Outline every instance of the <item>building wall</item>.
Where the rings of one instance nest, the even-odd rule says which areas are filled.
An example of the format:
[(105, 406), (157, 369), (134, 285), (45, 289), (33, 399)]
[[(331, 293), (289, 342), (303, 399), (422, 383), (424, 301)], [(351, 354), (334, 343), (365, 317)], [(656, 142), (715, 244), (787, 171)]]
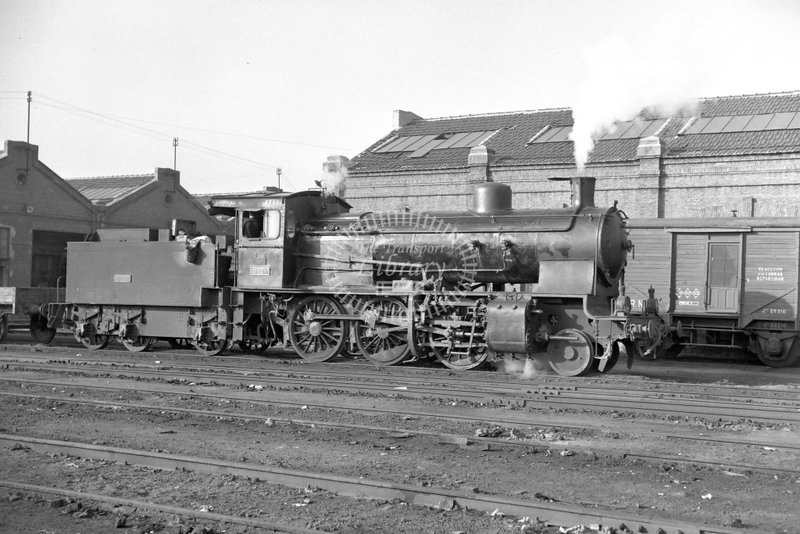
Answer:
[(92, 204), (38, 160), (38, 146), (20, 142), (6, 141), (4, 152), (0, 154), (0, 225), (10, 229), (9, 257), (0, 261), (4, 264), (0, 285), (27, 287), (31, 285), (31, 270), (34, 252), (34, 232), (54, 232), (85, 236), (94, 230), (94, 212)]
[[(648, 138), (640, 144), (640, 158), (636, 161), (590, 165), (584, 175), (597, 177), (595, 205), (610, 206), (617, 200), (620, 208), (631, 218), (658, 217), (719, 217), (744, 216), (767, 217), (800, 216), (800, 154), (749, 155), (743, 156), (670, 158), (656, 138)], [(510, 185), (513, 191), (513, 206), (517, 208), (559, 207), (570, 203), (569, 182), (549, 180), (554, 177), (567, 178), (578, 175), (576, 167), (558, 166), (494, 167), (490, 156), (488, 165), (455, 170), (384, 174), (352, 173), (348, 176), (345, 198), (357, 211), (400, 210), (406, 207), (418, 210), (457, 210), (470, 209), (472, 205), (472, 192), (475, 185), (488, 179)]]

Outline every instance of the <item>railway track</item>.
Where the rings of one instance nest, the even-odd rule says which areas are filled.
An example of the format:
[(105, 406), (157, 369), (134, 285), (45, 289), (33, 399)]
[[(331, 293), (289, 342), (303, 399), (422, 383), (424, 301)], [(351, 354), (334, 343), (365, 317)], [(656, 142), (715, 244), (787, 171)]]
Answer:
[[(324, 427), (352, 430), (365, 430), (379, 434), (403, 434), (434, 437), (441, 442), (464, 446), (479, 444), (489, 447), (538, 447), (548, 449), (555, 446), (547, 441), (528, 438), (519, 440), (468, 435), (459, 435), (405, 428), (379, 426), (279, 417), (227, 411), (192, 409), (149, 404), (112, 402), (10, 392), (0, 392), (0, 396), (27, 399), (31, 401), (81, 405), (99, 408), (121, 408), (143, 411), (165, 411), (199, 417), (232, 418), (247, 421), (255, 420), (279, 424), (307, 426), (311, 428)], [(651, 461), (674, 463), (685, 463), (712, 468), (735, 469), (800, 477), (800, 467), (790, 466), (780, 467), (707, 460), (684, 455), (663, 455), (622, 452), (621, 456)], [(800, 444), (791, 444), (741, 439), (737, 440), (664, 433), (664, 438), (674, 440), (690, 440), (707, 444), (732, 444), (742, 447), (756, 447), (800, 451)], [(518, 420), (494, 420), (497, 424), (520, 427), (524, 424)], [(441, 414), (417, 412), (412, 417), (441, 418)], [(366, 415), (382, 411), (371, 409), (346, 408), (350, 411), (357, 411)], [(460, 418), (461, 423), (482, 424), (482, 420)], [(527, 421), (524, 426), (536, 425), (536, 422)], [(264, 401), (270, 405), (281, 404), (273, 401)], [(580, 451), (581, 446), (571, 446), (572, 449)], [(291, 402), (288, 407), (299, 407)], [(542, 427), (554, 425), (542, 423)], [(328, 410), (329, 406), (319, 406)], [(196, 397), (205, 395), (192, 394)], [(258, 402), (250, 400), (242, 402)], [(185, 391), (177, 394), (184, 395)]]
[(174, 379), (176, 374), (189, 382), (239, 386), (246, 382), (261, 381), (273, 388), (293, 388), (322, 389), (379, 395), (396, 394), (408, 397), (443, 398), (469, 403), (523, 406), (527, 407), (620, 412), (675, 417), (738, 420), (742, 419), (773, 424), (800, 424), (800, 401), (796, 392), (767, 390), (760, 397), (751, 389), (725, 387), (717, 391), (706, 386), (664, 385), (628, 387), (624, 384), (567, 385), (545, 381), (525, 382), (465, 381), (459, 376), (416, 377), (376, 371), (356, 374), (344, 371), (331, 372), (300, 369), (276, 372), (253, 368), (209, 367), (201, 371), (197, 365), (161, 365), (130, 362), (120, 363), (88, 363), (68, 360), (55, 362), (34, 358), (27, 361), (0, 359), (0, 363), (8, 370), (85, 374), (154, 380)]
[[(553, 525), (597, 524), (618, 527), (623, 525), (637, 532), (661, 532), (665, 534), (740, 534), (745, 530), (704, 525), (661, 518), (650, 515), (635, 515), (608, 509), (592, 509), (559, 503), (548, 503), (479, 494), (470, 494), (441, 488), (423, 487), (392, 482), (335, 476), (323, 473), (274, 468), (251, 464), (95, 445), (83, 443), (40, 439), (17, 435), (0, 434), (0, 445), (7, 447), (24, 447), (42, 454), (61, 454), (84, 458), (119, 462), (156, 469), (187, 470), (210, 474), (228, 474), (296, 488), (315, 487), (344, 496), (356, 498), (368, 495), (371, 499), (394, 500), (430, 507), (447, 508), (459, 506), (487, 513), (501, 513), (507, 515), (537, 517)], [(19, 484), (11, 481), (2, 481), (0, 485)]]
[[(585, 396), (600, 405), (610, 399), (647, 403), (652, 398), (667, 405), (674, 399), (713, 403), (716, 408), (738, 407), (764, 412), (772, 407), (791, 412), (797, 401), (792, 389), (756, 391), (724, 385), (704, 386), (659, 382), (654, 384), (624, 376), (610, 376), (578, 382), (543, 376), (526, 382), (491, 373), (452, 374), (446, 371), (412, 368), (377, 369), (352, 362), (335, 365), (277, 364), (247, 357), (179, 360), (181, 355), (148, 354), (146, 358), (128, 356), (75, 358), (44, 354), (16, 356), (0, 353), (0, 395), (7, 406), (30, 413), (53, 414), (52, 422), (67, 423), (59, 438), (81, 444), (82, 435), (69, 436), (69, 421), (80, 421), (81, 413), (99, 421), (143, 421), (179, 431), (170, 448), (183, 451), (182, 436), (190, 434), (203, 416), (213, 421), (199, 424), (203, 429), (227, 424), (230, 429), (252, 429), (257, 438), (266, 421), (287, 429), (272, 436), (301, 435), (318, 426), (344, 430), (336, 433), (309, 434), (324, 442), (333, 439), (341, 444), (342, 436), (373, 433), (366, 443), (402, 434), (422, 437), (404, 443), (416, 449), (427, 447), (433, 455), (483, 456), (482, 450), (501, 450), (501, 458), (526, 456), (525, 448), (552, 452), (557, 465), (570, 465), (557, 457), (566, 446), (576, 451), (575, 466), (591, 460), (591, 447), (573, 443), (553, 443), (535, 438), (517, 439), (482, 437), (451, 430), (490, 425), (531, 429), (531, 425), (575, 431), (577, 436), (614, 429), (623, 434), (614, 451), (627, 470), (661, 469), (675, 464), (692, 464), (679, 467), (676, 472), (720, 473), (724, 470), (754, 473), (751, 480), (799, 479), (794, 462), (775, 463), (775, 458), (797, 456), (800, 445), (763, 439), (714, 438), (673, 424), (656, 432), (666, 448), (650, 452), (627, 448), (632, 436), (624, 434), (639, 426), (636, 418), (614, 419), (611, 413), (598, 414), (597, 424), (569, 425), (570, 414), (557, 404), (558, 397)], [(625, 523), (635, 532), (747, 532), (743, 529), (666, 521), (652, 517), (649, 506), (645, 515), (621, 512), (610, 497), (596, 509), (585, 496), (554, 503), (532, 501), (533, 506), (566, 506), (582, 516), (568, 516), (560, 525)], [(506, 489), (488, 483), (489, 494), (476, 495), (448, 487), (399, 484), (399, 492), (410, 486), (428, 495), (407, 500), (430, 507), (456, 505), (482, 511), (465, 499), (490, 497), (508, 501), (500, 507), (499, 501), (484, 501), (483, 506), (514, 515), (549, 517), (539, 508), (514, 509), (518, 502), (531, 504), (528, 496), (507, 498)], [(720, 448), (731, 451), (749, 447), (778, 449), (753, 463), (729, 461), (735, 454), (715, 461), (707, 451), (705, 456), (663, 454), (672, 443), (698, 443), (697, 452)], [(294, 409), (298, 416), (336, 411), (348, 415), (330, 420), (291, 417)], [(392, 425), (404, 416), (421, 425), (380, 426), (384, 419)], [(344, 419), (361, 420), (376, 415), (376, 425), (352, 424)], [(389, 472), (375, 470), (373, 480), (379, 483)], [(439, 451), (436, 442), (457, 446)], [(707, 409), (694, 416), (711, 420)], [(533, 395), (546, 395), (552, 398), (534, 401)], [(451, 425), (437, 425), (434, 421), (451, 421)], [(575, 409), (591, 413), (599, 408)], [(302, 424), (307, 430), (292, 430)], [(444, 431), (426, 431), (440, 426)], [(323, 483), (308, 483), (324, 489)], [(648, 413), (630, 409), (626, 413)], [(307, 470), (312, 477), (321, 473)]]

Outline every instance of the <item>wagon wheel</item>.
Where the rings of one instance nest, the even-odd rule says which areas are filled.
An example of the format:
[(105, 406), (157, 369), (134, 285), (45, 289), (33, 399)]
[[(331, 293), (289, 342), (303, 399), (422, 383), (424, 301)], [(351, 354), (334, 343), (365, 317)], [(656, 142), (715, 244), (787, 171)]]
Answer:
[(335, 316), (342, 315), (343, 310), (340, 304), (330, 297), (313, 295), (303, 298), (293, 309), (288, 320), (289, 336), (293, 349), (304, 359), (311, 362), (322, 362), (330, 360), (342, 351), (346, 338), (346, 322), (342, 319), (328, 318), (318, 316)]
[(402, 301), (389, 297), (376, 297), (369, 300), (361, 307), (360, 312), (363, 319), (371, 319), (372, 327), (369, 322), (358, 322), (356, 329), (356, 343), (362, 355), (377, 365), (387, 366), (399, 363), (406, 359), (410, 352), (410, 346), (408, 342), (408, 327), (401, 323), (407, 320), (407, 307)]
[(756, 342), (757, 351), (757, 355), (760, 361), (765, 365), (775, 368), (781, 368), (793, 366), (800, 360), (800, 337), (794, 336), (781, 341), (781, 355), (773, 355), (767, 352), (761, 342)]
[(435, 326), (437, 319), (447, 319), (447, 316), (434, 318), (434, 327), (427, 331), (427, 343), (431, 351), (442, 364), (449, 368), (457, 370), (466, 370), (474, 368), (480, 365), (487, 359), (489, 352), (485, 344), (482, 332), (476, 332), (471, 328), (461, 326), (444, 328)]
[(558, 374), (564, 376), (580, 376), (585, 374), (591, 369), (595, 354), (595, 344), (586, 333), (573, 329), (563, 329), (553, 336), (547, 346), (548, 362), (551, 368)]
[(111, 335), (101, 334), (97, 334), (96, 326), (92, 323), (86, 323), (81, 333), (77, 328), (74, 332), (75, 338), (85, 346), (88, 350), (99, 350), (104, 348), (108, 345)]
[(47, 318), (39, 314), (34, 314), (30, 320), (29, 329), (31, 336), (37, 343), (46, 344), (50, 343), (53, 339), (56, 333), (56, 328), (49, 328), (47, 325)]

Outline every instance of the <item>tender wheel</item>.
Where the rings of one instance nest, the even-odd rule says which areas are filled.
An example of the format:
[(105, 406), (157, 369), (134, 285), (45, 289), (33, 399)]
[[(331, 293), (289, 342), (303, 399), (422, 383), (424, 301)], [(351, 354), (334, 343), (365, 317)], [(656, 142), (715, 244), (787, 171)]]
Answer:
[(84, 324), (82, 329), (76, 329), (74, 333), (76, 339), (84, 345), (88, 350), (99, 350), (104, 348), (108, 345), (111, 336), (103, 334), (97, 334), (95, 326), (91, 323)]
[(47, 323), (47, 318), (39, 314), (36, 314), (31, 317), (29, 328), (31, 336), (37, 343), (46, 344), (50, 343), (56, 335), (56, 328), (48, 328)]
[(591, 369), (595, 354), (595, 344), (586, 333), (573, 329), (565, 329), (552, 336), (547, 348), (548, 362), (551, 368), (558, 374), (564, 376), (580, 376), (585, 374)]
[(203, 326), (200, 332), (199, 339), (190, 341), (192, 344), (199, 353), (205, 356), (215, 356), (224, 352), (228, 347), (228, 340), (219, 337), (215, 335), (211, 327), (207, 326)]
[(365, 322), (358, 322), (356, 342), (361, 354), (371, 361), (379, 365), (386, 366), (393, 365), (401, 362), (407, 358), (410, 352), (410, 346), (408, 340), (408, 326), (404, 323), (408, 321), (407, 307), (404, 303), (396, 299), (388, 297), (376, 297), (366, 302), (360, 309), (360, 314)]
[(140, 336), (130, 339), (123, 339), (122, 342), (126, 349), (132, 352), (141, 352), (146, 350), (150, 348), (154, 342), (152, 338)]
[[(795, 365), (800, 359), (800, 337), (794, 336), (783, 340), (759, 338), (756, 343), (757, 351), (757, 356), (762, 363), (770, 367), (777, 368), (789, 367)], [(780, 342), (780, 346), (776, 345)]]
[(140, 336), (137, 326), (133, 324), (129, 324), (124, 327), (124, 331), (120, 341), (127, 350), (133, 352), (141, 352), (146, 350), (152, 346), (155, 342), (155, 338)]
[(7, 315), (5, 314), (0, 317), (0, 342), (2, 342), (6, 337), (8, 333), (8, 322)]
[(303, 299), (295, 306), (290, 315), (288, 324), (289, 328), (289, 338), (294, 349), (303, 359), (313, 362), (321, 362), (330, 360), (340, 353), (344, 346), (346, 338), (346, 322), (342, 319), (336, 319), (330, 316), (337, 316), (343, 313), (342, 307), (333, 299), (323, 296), (308, 296)]

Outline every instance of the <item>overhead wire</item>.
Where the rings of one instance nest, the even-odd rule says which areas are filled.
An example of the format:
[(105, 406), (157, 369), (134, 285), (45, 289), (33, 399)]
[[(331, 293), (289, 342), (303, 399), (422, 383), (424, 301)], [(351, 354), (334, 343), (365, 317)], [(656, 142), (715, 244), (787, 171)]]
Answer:
[[(101, 123), (109, 124), (113, 126), (158, 140), (171, 140), (175, 136), (147, 128), (131, 122), (140, 122), (163, 125), (170, 125), (169, 123), (128, 118), (124, 118), (94, 111), (62, 101), (37, 92), (35, 101), (41, 105), (62, 111), (82, 118), (86, 118)], [(246, 158), (197, 143), (181, 137), (181, 143), (189, 149), (212, 156), (233, 161), (241, 162), (263, 168), (272, 169), (277, 169), (279, 166)], [(273, 139), (256, 136), (200, 128), (172, 125), (178, 128), (238, 137), (319, 148), (329, 148), (339, 151), (340, 147), (332, 147), (301, 142)], [(286, 175), (282, 175), (281, 179), (294, 189), (294, 185)], [(11, 93), (28, 94), (24, 91), (18, 92), (5, 91), (0, 93)]]

